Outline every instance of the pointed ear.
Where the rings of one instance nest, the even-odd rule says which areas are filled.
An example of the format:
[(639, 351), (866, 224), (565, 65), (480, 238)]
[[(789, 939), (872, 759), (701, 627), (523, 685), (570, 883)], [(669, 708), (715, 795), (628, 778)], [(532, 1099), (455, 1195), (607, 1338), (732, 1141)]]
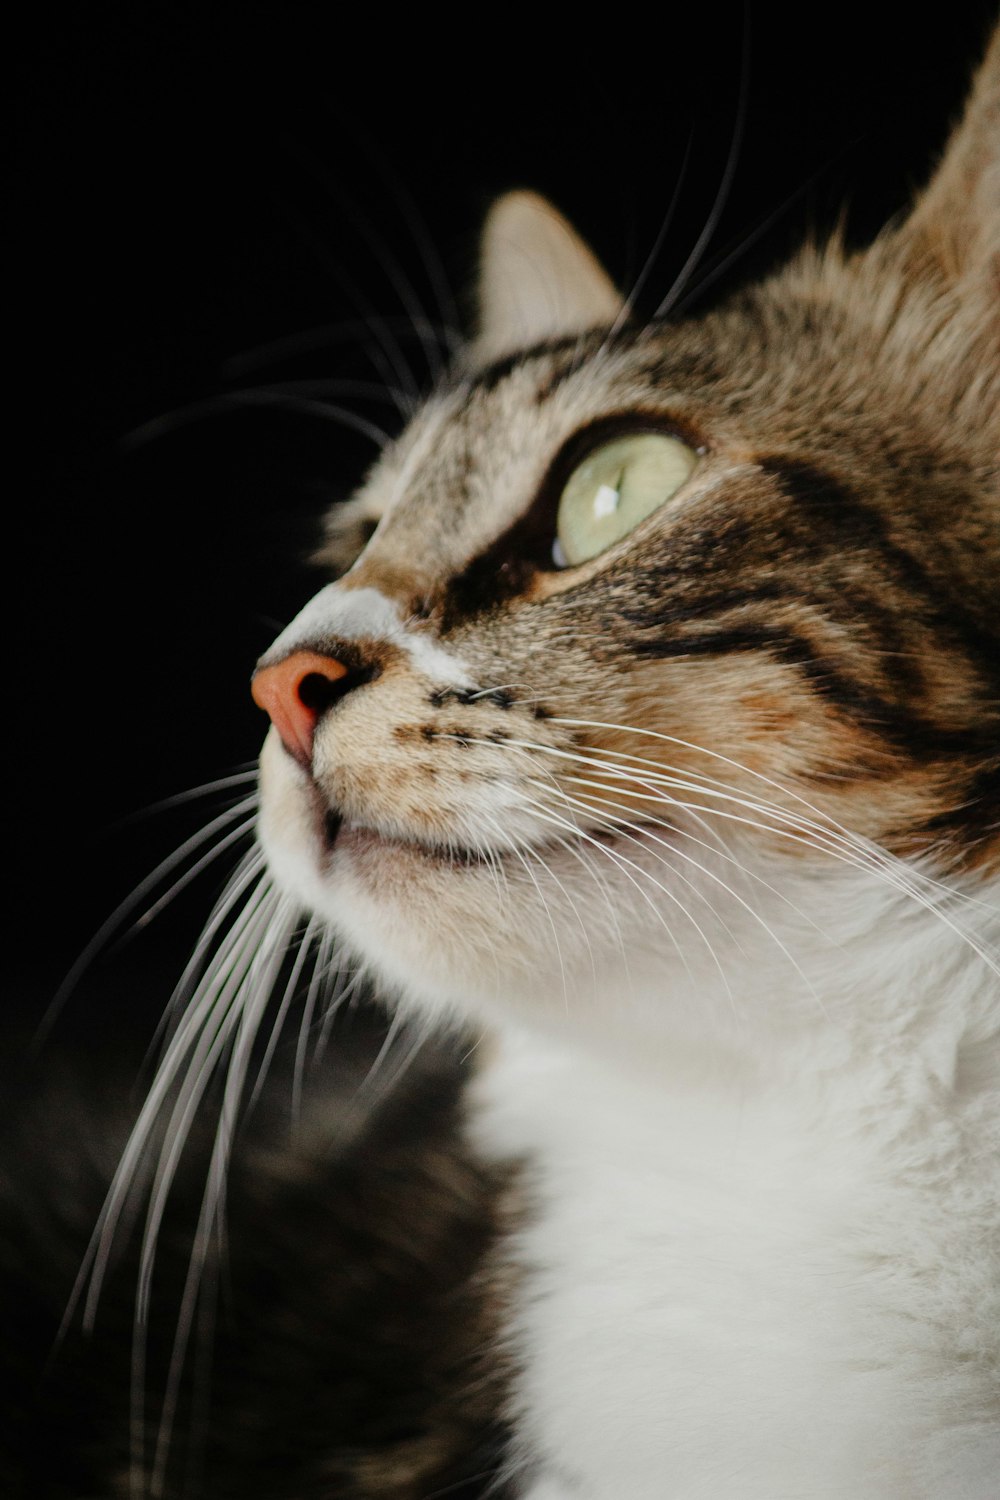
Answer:
[(614, 322), (624, 302), (590, 250), (565, 219), (547, 201), (534, 193), (518, 190), (497, 200), (487, 217), (482, 240), (479, 288), (479, 331), (471, 352), (476, 364), (484, 364), (514, 351), (549, 339), (569, 336)]
[(974, 82), (961, 120), (948, 143), (937, 170), (898, 235), (908, 257), (953, 282), (969, 277), (991, 276), (1000, 302), (1000, 29), (998, 25)]

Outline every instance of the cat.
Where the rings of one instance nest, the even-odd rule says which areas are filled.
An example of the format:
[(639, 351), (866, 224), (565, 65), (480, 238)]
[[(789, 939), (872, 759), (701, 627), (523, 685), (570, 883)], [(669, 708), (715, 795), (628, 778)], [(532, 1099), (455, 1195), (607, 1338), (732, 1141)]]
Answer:
[[(216, 1432), (205, 1493), (406, 1497), (485, 1494), (519, 1500), (989, 1499), (1000, 1484), (1000, 638), (1000, 32), (937, 171), (909, 215), (862, 253), (816, 247), (699, 320), (640, 323), (582, 240), (549, 203), (524, 191), (499, 200), (484, 226), (477, 335), (355, 496), (331, 514), (322, 556), (332, 576), (260, 660), (252, 691), (273, 722), (260, 759), (260, 839), (215, 918), (221, 945), (177, 1027), (108, 1199), (89, 1263), (91, 1317), (147, 1151), (167, 1117), (141, 1260), (140, 1325), (153, 1264), (178, 1253), (159, 1228), (180, 1147), (215, 1062), (232, 1053), (206, 1197), (193, 1191), (200, 1253), (179, 1255), (180, 1342), (167, 1345), (168, 1381), (181, 1369), (198, 1277), (210, 1275), (234, 1120), (268, 993), (296, 990), (284, 956), (304, 910), (324, 964), (333, 940), (427, 1045), (363, 1119), (339, 1102), (333, 1122), (314, 1104), (294, 1161), (256, 1144), (237, 1175), (229, 1221), (252, 1266), (237, 1290), (260, 1324), (225, 1336), (229, 1425)], [(309, 1245), (298, 1287), (273, 1309), (270, 1264), (256, 1240)], [(171, 1490), (168, 1424), (155, 1439), (153, 1494)], [(297, 1350), (298, 1378), (275, 1374), (277, 1348)], [(106, 1491), (128, 1494), (128, 1464), (120, 1455)], [(104, 1347), (128, 1349), (119, 1323)]]
[[(530, 193), (501, 199), (484, 228), (478, 336), (452, 382), (433, 396), (330, 526), (327, 557), (337, 573), (279, 636), (255, 673), (254, 694), (273, 722), (261, 759), (261, 841), (278, 885), (335, 932), (405, 1010), (436, 1025), (474, 1026), (490, 1037), (468, 1092), (466, 1132), (480, 1158), (515, 1173), (518, 1188), (497, 1255), (509, 1274), (497, 1324), (508, 1371), (513, 1491), (527, 1500), (994, 1496), (1000, 1489), (1000, 1008), (995, 942), (1000, 894), (1000, 483), (1000, 38), (996, 38), (937, 174), (908, 217), (861, 254), (816, 249), (698, 323), (631, 325), (627, 305), (570, 225)], [(358, 522), (376, 527), (359, 557), (341, 541)]]

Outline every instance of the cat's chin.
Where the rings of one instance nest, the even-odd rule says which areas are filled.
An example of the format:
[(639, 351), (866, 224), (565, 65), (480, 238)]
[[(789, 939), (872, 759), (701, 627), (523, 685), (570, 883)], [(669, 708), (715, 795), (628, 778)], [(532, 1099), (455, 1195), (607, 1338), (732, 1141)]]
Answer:
[(272, 734), (261, 755), (261, 808), (258, 831), (271, 873), (281, 889), (330, 926), (344, 945), (399, 997), (416, 1002), (425, 1015), (466, 1020), (472, 1011), (491, 1020), (514, 1013), (538, 1019), (550, 997), (559, 1016), (566, 1016), (568, 988), (586, 1009), (590, 998), (622, 991), (621, 936), (615, 927), (613, 944), (603, 944), (595, 921), (588, 936), (575, 912), (570, 918), (554, 909), (559, 886), (546, 898), (535, 881), (523, 878), (524, 862), (501, 853), (486, 856), (462, 846), (449, 847), (400, 838), (328, 813), (307, 773), (286, 754)]
[[(497, 876), (494, 864), (476, 850), (411, 841), (329, 813), (309, 777), (270, 735), (261, 754), (261, 805), (258, 832), (273, 878), (286, 893), (329, 924), (346, 945), (399, 993), (418, 996), (424, 1005), (450, 1007), (480, 986), (485, 962), (497, 971)], [(512, 951), (501, 966), (508, 971), (521, 967)]]

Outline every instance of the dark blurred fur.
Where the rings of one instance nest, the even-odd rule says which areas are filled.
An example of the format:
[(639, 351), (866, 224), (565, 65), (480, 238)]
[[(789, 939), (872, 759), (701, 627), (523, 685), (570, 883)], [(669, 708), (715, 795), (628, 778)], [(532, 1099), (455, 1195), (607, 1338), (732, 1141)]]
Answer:
[[(471, 1497), (490, 1492), (504, 1438), (494, 1419), (500, 1370), (479, 1367), (480, 1352), (491, 1343), (490, 1254), (499, 1184), (464, 1155), (455, 1135), (462, 1071), (454, 1054), (423, 1048), (388, 1091), (364, 1084), (381, 1039), (377, 1027), (361, 1024), (339, 1040), (336, 1061), (314, 1078), (295, 1143), (286, 1145), (289, 1080), (276, 1073), (268, 1105), (254, 1114), (229, 1185), (229, 1237), (214, 1328), (196, 1328), (171, 1449), (166, 1494), (283, 1500), (293, 1497)], [(0, 1269), (7, 1296), (0, 1359), (4, 1385), (0, 1432), (0, 1488), (5, 1495), (70, 1500), (129, 1494), (129, 1393), (137, 1256), (136, 1235), (116, 1260), (89, 1337), (76, 1318), (58, 1346), (57, 1332), (131, 1117), (125, 1079), (109, 1086), (106, 1062), (63, 1070), (48, 1056), (43, 1069), (22, 1071), (2, 1082), (6, 1116), (0, 1148)], [(148, 1443), (152, 1446), (211, 1142), (208, 1127), (188, 1152), (160, 1244), (146, 1376)]]

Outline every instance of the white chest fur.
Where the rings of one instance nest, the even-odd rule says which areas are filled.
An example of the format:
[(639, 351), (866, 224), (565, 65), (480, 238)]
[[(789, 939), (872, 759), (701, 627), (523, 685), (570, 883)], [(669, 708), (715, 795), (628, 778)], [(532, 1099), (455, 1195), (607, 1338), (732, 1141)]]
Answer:
[(522, 1371), (514, 1401), (529, 1472), (523, 1491), (535, 1500), (921, 1500), (994, 1500), (1000, 1493), (999, 1248), (995, 1177), (949, 1116), (934, 1120), (933, 1100), (921, 1100), (920, 1141), (892, 1125), (887, 1144), (864, 1102), (839, 1111), (806, 1079), (801, 1090), (767, 1090), (731, 1076), (660, 1088), (587, 1056), (510, 1038), (477, 1087), (473, 1134), (489, 1153), (526, 1159), (530, 1210), (513, 1250), (523, 1280), (510, 1332)]

